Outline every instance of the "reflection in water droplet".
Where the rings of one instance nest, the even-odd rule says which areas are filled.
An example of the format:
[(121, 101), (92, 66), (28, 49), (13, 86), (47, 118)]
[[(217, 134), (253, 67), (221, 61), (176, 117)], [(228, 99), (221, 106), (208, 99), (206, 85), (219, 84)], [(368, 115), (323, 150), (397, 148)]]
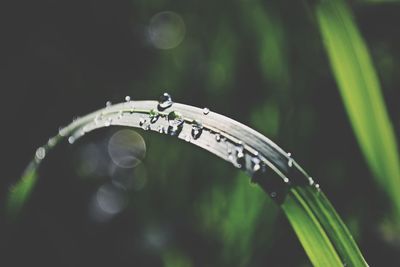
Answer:
[(108, 145), (108, 151), (111, 158), (114, 163), (118, 166), (124, 168), (132, 168), (136, 166), (144, 159), (146, 152), (146, 145), (144, 140), (140, 134), (135, 131), (128, 129), (124, 129), (116, 132), (110, 139)]
[(194, 120), (192, 126), (191, 134), (194, 139), (198, 139), (201, 135), (203, 130), (203, 124), (202, 126), (201, 122)]
[(177, 14), (173, 12), (169, 11), (165, 11), (155, 14), (151, 19), (148, 31), (149, 36), (149, 40), (153, 45), (155, 47), (159, 49), (171, 49), (179, 45), (183, 40), (186, 32), (184, 20)]
[(128, 102), (132, 99), (131, 98), (130, 96), (126, 96), (125, 99), (126, 102)]
[(159, 116), (159, 112), (157, 110), (153, 109), (151, 109), (149, 113), (149, 118), (151, 123), (155, 123), (158, 120)]
[(209, 108), (205, 107), (204, 109), (203, 107), (203, 114), (205, 115), (209, 114), (210, 111)]
[(36, 159), (40, 160), (44, 159), (46, 155), (46, 151), (45, 148), (41, 147), (40, 147), (36, 150), (35, 155)]
[(163, 93), (163, 95), (161, 95), (158, 102), (158, 106), (157, 106), (159, 110), (163, 110), (169, 108), (173, 103), (171, 96), (167, 93)]

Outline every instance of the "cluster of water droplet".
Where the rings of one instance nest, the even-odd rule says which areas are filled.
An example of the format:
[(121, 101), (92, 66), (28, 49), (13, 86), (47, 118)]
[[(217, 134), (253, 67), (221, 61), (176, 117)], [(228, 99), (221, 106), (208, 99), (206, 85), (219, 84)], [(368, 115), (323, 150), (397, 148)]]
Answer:
[[(266, 172), (267, 168), (267, 164), (258, 153), (244, 144), (240, 141), (235, 141), (226, 134), (218, 131), (205, 128), (200, 120), (192, 120), (189, 124), (191, 125), (190, 132), (181, 134), (182, 129), (189, 119), (184, 119), (182, 114), (173, 109), (166, 113), (164, 111), (173, 106), (174, 103), (171, 96), (167, 93), (163, 93), (160, 97), (156, 109), (152, 109), (145, 115), (139, 118), (139, 125), (142, 129), (147, 130), (151, 129), (153, 123), (155, 124), (154, 129), (160, 133), (165, 133), (174, 136), (178, 136), (182, 139), (188, 142), (199, 139), (204, 132), (214, 135), (215, 140), (219, 145), (226, 146), (226, 157), (232, 162), (235, 167), (246, 170), (250, 175), (262, 174)], [(109, 126), (113, 123), (113, 119), (120, 120), (123, 116), (125, 111), (121, 110), (116, 117), (106, 116), (100, 112), (94, 119), (95, 128), (97, 125)], [(292, 157), (291, 153), (287, 153), (287, 167), (290, 173), (290, 169), (299, 168)], [(42, 146), (36, 152), (35, 157), (38, 162), (45, 157), (46, 151)], [(129, 105), (130, 113), (134, 113), (134, 107), (130, 96), (125, 96), (126, 105)], [(298, 181), (289, 181), (290, 174), (286, 178), (285, 174), (280, 174), (283, 184), (291, 184), (290, 182), (296, 183)], [(319, 184), (315, 183), (312, 177), (308, 177), (308, 184), (319, 190)], [(72, 135), (68, 138), (68, 142), (72, 144), (80, 136)], [(210, 114), (210, 110), (206, 107), (202, 109), (203, 116)], [(277, 197), (278, 190), (274, 190), (270, 192), (271, 197)], [(111, 107), (111, 101), (106, 101), (106, 108)], [(86, 130), (82, 128), (81, 135), (85, 134)], [(163, 120), (159, 125), (157, 124), (161, 117)], [(63, 133), (60, 129), (60, 136)], [(167, 125), (163, 124), (167, 121)]]

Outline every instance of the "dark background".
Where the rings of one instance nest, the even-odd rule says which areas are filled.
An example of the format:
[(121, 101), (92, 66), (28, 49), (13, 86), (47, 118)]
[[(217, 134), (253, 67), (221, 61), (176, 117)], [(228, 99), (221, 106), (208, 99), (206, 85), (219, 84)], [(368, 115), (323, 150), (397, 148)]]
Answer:
[[(166, 90), (176, 101), (210, 109), (247, 124), (269, 137), (285, 149), (290, 150), (309, 173), (316, 178), (350, 229), (371, 266), (396, 266), (400, 259), (400, 241), (387, 230), (384, 223), (389, 211), (389, 203), (374, 181), (363, 158), (347, 117), (326, 56), (310, 4), (303, 1), (83, 1), (9, 1), (2, 7), (1, 56), (3, 69), (0, 82), (2, 162), (0, 185), (0, 200), (3, 204), (8, 189), (19, 177), (38, 146), (44, 143), (75, 116), (82, 115), (104, 106), (106, 101), (121, 102), (127, 94), (134, 99), (155, 99)], [(114, 179), (109, 169), (114, 168), (107, 152), (107, 141), (118, 129), (106, 129), (91, 134), (72, 146), (64, 144), (55, 149), (40, 170), (40, 179), (20, 220), (10, 225), (0, 216), (0, 266), (195, 266), (309, 266), (309, 261), (287, 221), (271, 200), (256, 188), (247, 186), (249, 180), (228, 164), (205, 152), (169, 137), (138, 131), (146, 141), (147, 155), (142, 164), (129, 172), (132, 178), (147, 182), (140, 188), (124, 190), (124, 209), (101, 220), (93, 215), (93, 200), (100, 187)], [(400, 129), (399, 91), (400, 43), (398, 28), (400, 24), (400, 6), (396, 4), (374, 4), (359, 1), (352, 3), (356, 20), (369, 47), (382, 84), (384, 97), (397, 135)], [(163, 11), (171, 11), (180, 16), (186, 27), (182, 42), (172, 49), (159, 49), (149, 37), (149, 26), (154, 16)], [(82, 173), (79, 163), (89, 161), (92, 156), (100, 162), (93, 173)]]

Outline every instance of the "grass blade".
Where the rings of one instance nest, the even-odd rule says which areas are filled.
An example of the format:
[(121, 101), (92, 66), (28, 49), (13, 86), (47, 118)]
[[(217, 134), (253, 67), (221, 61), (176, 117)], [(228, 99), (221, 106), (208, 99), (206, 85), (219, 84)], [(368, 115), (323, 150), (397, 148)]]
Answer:
[(12, 221), (16, 219), (22, 208), (24, 204), (28, 199), (36, 183), (37, 179), (36, 165), (30, 164), (18, 182), (18, 183), (13, 186), (10, 190), (8, 197), (6, 201), (6, 208), (7, 218)]
[[(161, 109), (157, 101), (130, 101), (111, 106), (89, 114), (74, 121), (63, 129), (44, 146), (40, 147), (36, 155), (22, 179), (17, 185), (16, 190), (11, 190), (8, 199), (11, 214), (18, 215), (36, 179), (36, 171), (47, 152), (62, 139), (67, 139), (71, 143), (93, 130), (113, 125), (133, 127), (165, 133), (187, 141), (204, 149), (231, 163), (254, 177), (253, 181), (257, 182), (282, 208), (291, 223), (313, 264), (317, 266), (340, 266), (344, 263), (354, 266), (366, 266), (361, 254), (347, 229), (319, 188), (291, 156), (265, 136), (242, 124), (217, 113), (183, 104), (175, 103)], [(244, 207), (245, 204), (236, 199), (238, 206), (250, 211), (254, 220), (260, 206)], [(200, 134), (193, 138), (193, 127), (199, 128), (199, 122), (203, 122)], [(244, 214), (231, 213), (234, 222)], [(226, 224), (229, 233), (233, 232), (235, 225)], [(275, 177), (268, 176), (267, 170), (272, 169)], [(175, 128), (170, 125), (172, 121)], [(250, 236), (252, 231), (247, 231)], [(256, 201), (259, 206), (261, 202)]]
[(396, 218), (400, 222), (400, 170), (398, 148), (394, 132), (384, 102), (379, 81), (366, 45), (354, 21), (351, 11), (344, 1), (340, 0), (322, 1), (315, 7), (320, 29), (333, 71), (340, 90), (341, 95), (354, 131), (362, 151), (372, 171), (379, 183), (386, 191), (392, 201)]
[[(298, 237), (312, 262), (316, 266), (330, 266), (329, 264), (338, 264), (338, 266), (368, 266), (350, 233), (338, 215), (333, 207), (323, 193), (324, 192), (308, 187), (294, 187), (291, 191), (282, 207), (289, 220), (296, 232)], [(325, 261), (325, 259), (329, 259), (328, 265)], [(339, 258), (342, 262), (338, 263)], [(303, 215), (308, 214), (308, 216)], [(323, 255), (329, 253), (328, 255)]]

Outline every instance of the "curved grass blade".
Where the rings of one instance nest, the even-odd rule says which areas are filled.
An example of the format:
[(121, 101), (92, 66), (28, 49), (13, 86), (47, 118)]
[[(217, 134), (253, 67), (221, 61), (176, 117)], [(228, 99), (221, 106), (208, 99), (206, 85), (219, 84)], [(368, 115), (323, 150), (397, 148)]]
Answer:
[(354, 21), (351, 11), (344, 1), (340, 0), (320, 1), (316, 8), (316, 12), (322, 36), (340, 92), (354, 131), (362, 151), (370, 167), (378, 182), (388, 194), (392, 201), (396, 218), (400, 222), (400, 161), (398, 151), (398, 146), (395, 136), (384, 102), (379, 81), (366, 45)]
[[(48, 151), (61, 140), (67, 139), (71, 144), (87, 133), (99, 128), (108, 127), (112, 125), (134, 127), (155, 131), (182, 139), (207, 150), (243, 170), (257, 182), (282, 208), (297, 234), (312, 262), (317, 266), (338, 266), (345, 262), (357, 266), (366, 266), (361, 254), (346, 228), (327, 199), (312, 195), (320, 192), (319, 186), (313, 180), (297, 163), (292, 157), (273, 142), (261, 134), (242, 124), (226, 117), (208, 110), (177, 103), (172, 103), (165, 94), (168, 103), (152, 101), (130, 101), (110, 106), (87, 115), (74, 121), (62, 130), (45, 145), (39, 148), (32, 163), (28, 166), (28, 170), (36, 171)], [(10, 212), (14, 215), (18, 214), (32, 187), (35, 179), (31, 179), (28, 187), (22, 182), (17, 184), (16, 189), (10, 192), (8, 199), (11, 204), (13, 199), (18, 199), (16, 193), (22, 191), (24, 197), (19, 199), (18, 205), (12, 205)], [(273, 170), (274, 176), (268, 176), (267, 170)], [(314, 193), (304, 194), (309, 191)]]

